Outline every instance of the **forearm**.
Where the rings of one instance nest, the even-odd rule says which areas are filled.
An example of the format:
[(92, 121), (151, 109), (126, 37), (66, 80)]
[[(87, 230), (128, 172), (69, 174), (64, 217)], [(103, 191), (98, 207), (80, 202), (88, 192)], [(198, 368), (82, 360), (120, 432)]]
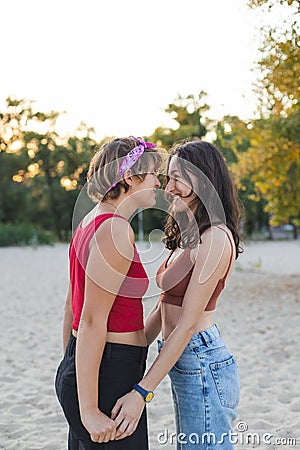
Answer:
[(186, 346), (194, 333), (192, 329), (179, 326), (177, 326), (169, 336), (160, 352), (144, 377), (139, 383), (143, 387), (148, 390), (154, 390), (180, 357)]
[[(164, 377), (179, 358), (190, 339), (192, 335), (192, 330), (183, 326), (177, 326), (167, 339), (160, 353), (148, 371), (146, 375), (138, 384), (147, 390), (154, 391), (157, 386)], [(134, 429), (142, 413), (145, 403), (142, 397), (136, 392), (136, 391), (132, 391), (118, 399), (112, 411), (112, 416), (117, 426), (117, 438), (125, 437), (122, 428), (122, 424), (127, 422), (134, 425), (132, 429)]]
[(90, 410), (98, 408), (98, 385), (99, 369), (106, 340), (106, 323), (98, 325), (94, 322), (87, 322), (82, 320), (79, 327), (77, 339), (76, 352), (76, 368), (77, 388), (79, 400), (79, 404), (81, 417), (84, 417), (84, 414)]
[(69, 282), (67, 294), (66, 298), (64, 311), (63, 328), (63, 352), (64, 354), (69, 340), (72, 327), (73, 316), (72, 311), (72, 289), (71, 282)]
[(149, 345), (150, 345), (158, 335), (160, 333), (162, 322), (161, 324), (161, 319), (160, 302), (158, 302), (148, 315), (145, 322), (145, 334), (148, 346)]

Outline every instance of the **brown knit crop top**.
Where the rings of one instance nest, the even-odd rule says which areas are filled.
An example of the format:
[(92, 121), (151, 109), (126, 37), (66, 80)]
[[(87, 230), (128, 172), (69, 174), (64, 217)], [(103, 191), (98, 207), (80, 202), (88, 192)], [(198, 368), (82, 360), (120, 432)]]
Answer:
[[(157, 284), (162, 290), (160, 301), (178, 306), (182, 306), (182, 302), (194, 268), (194, 264), (191, 260), (190, 256), (191, 248), (185, 248), (183, 252), (171, 262), (167, 264), (174, 251), (170, 252), (169, 256), (166, 258), (158, 269), (156, 275), (156, 280)], [(211, 311), (215, 309), (217, 300), (224, 287), (229, 272), (234, 251), (232, 243), (228, 232), (223, 228), (218, 227), (226, 233), (230, 242), (232, 251), (230, 261), (226, 272), (223, 278), (219, 280), (213, 293), (207, 304), (205, 311)], [(179, 281), (175, 285), (175, 280)]]

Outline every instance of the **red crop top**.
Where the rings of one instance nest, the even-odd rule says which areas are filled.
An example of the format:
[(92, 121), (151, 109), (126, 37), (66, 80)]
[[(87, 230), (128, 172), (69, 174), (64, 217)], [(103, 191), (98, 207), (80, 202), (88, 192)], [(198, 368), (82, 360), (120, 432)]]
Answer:
[[(142, 298), (148, 287), (148, 278), (141, 261), (135, 245), (134, 246), (134, 256), (128, 272), (115, 299), (108, 318), (107, 331), (116, 332), (129, 332), (138, 330), (144, 328)], [(82, 220), (75, 231), (70, 244), (69, 254), (70, 262), (70, 278), (72, 289), (72, 309), (73, 317), (72, 328), (78, 330), (79, 323), (84, 301), (85, 277), (85, 269), (89, 254), (89, 244), (96, 231), (105, 220), (115, 215), (110, 213), (96, 216), (88, 225), (83, 228), (81, 226)], [(125, 219), (122, 216), (116, 216)]]
[[(157, 284), (162, 290), (160, 301), (178, 306), (182, 306), (182, 302), (194, 268), (194, 264), (191, 260), (190, 256), (191, 248), (185, 248), (183, 252), (174, 260), (169, 265), (168, 262), (173, 252), (173, 250), (157, 270), (156, 279)], [(229, 265), (224, 277), (219, 280), (213, 293), (207, 304), (205, 311), (211, 311), (215, 309), (217, 300), (225, 285), (226, 280), (231, 264), (231, 259)], [(226, 232), (227, 236), (229, 237), (229, 233), (222, 228), (219, 228)], [(230, 237), (230, 242), (233, 256), (233, 248)], [(178, 280), (177, 284), (173, 285), (175, 280)]]

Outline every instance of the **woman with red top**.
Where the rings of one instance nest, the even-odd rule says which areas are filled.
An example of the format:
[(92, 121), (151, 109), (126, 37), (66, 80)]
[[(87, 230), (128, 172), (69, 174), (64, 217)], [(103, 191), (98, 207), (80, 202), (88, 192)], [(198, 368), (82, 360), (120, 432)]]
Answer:
[[(153, 391), (168, 372), (170, 376), (176, 422), (177, 450), (191, 450), (196, 448), (228, 450), (233, 448), (231, 430), (239, 398), (239, 379), (236, 360), (226, 346), (214, 321), (213, 314), (219, 296), (240, 252), (239, 221), (240, 214), (236, 192), (226, 164), (220, 152), (211, 144), (198, 139), (186, 142), (175, 147), (169, 159), (166, 191), (173, 201), (166, 225), (164, 243), (172, 251), (157, 271), (157, 282), (162, 291), (159, 301), (147, 318), (145, 330), (148, 344), (162, 331), (162, 339), (158, 341), (160, 353), (146, 374), (137, 384), (146, 392)], [(128, 418), (135, 422), (144, 409), (144, 401), (141, 397), (137, 402), (135, 392), (130, 392), (118, 400), (111, 414), (117, 425), (117, 439), (128, 425)]]
[(138, 208), (152, 207), (155, 203), (155, 190), (161, 185), (156, 174), (162, 159), (152, 144), (132, 137), (113, 140), (105, 144), (91, 161), (88, 173), (88, 195), (98, 203), (81, 221), (75, 231), (70, 244), (70, 283), (66, 301), (63, 328), (63, 339), (64, 357), (58, 368), (55, 383), (57, 395), (69, 425), (68, 450), (110, 449), (143, 450), (148, 448), (146, 414), (143, 413), (141, 420), (128, 424), (124, 439), (116, 441), (116, 423), (111, 418), (111, 409), (118, 398), (129, 390), (143, 377), (147, 352), (147, 343), (144, 331), (142, 297), (148, 288), (148, 279), (134, 243), (134, 233), (128, 221)]

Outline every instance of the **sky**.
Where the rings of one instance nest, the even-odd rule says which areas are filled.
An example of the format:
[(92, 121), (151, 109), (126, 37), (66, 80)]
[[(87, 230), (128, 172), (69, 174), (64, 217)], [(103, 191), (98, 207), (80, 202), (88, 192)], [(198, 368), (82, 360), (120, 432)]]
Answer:
[(260, 27), (265, 20), (258, 11), (249, 10), (245, 0), (156, 0), (149, 1), (139, 0), (0, 0), (1, 35), (0, 107), (3, 108), (5, 99), (9, 96), (34, 100), (36, 108), (46, 112), (51, 110), (66, 111), (59, 123), (59, 133), (72, 133), (81, 120), (95, 128), (98, 138), (106, 136), (150, 135), (157, 126), (173, 125), (164, 109), (178, 95), (196, 94), (202, 90), (207, 92), (207, 102), (211, 107), (208, 116), (213, 119), (219, 119), (230, 113), (245, 119), (252, 118), (256, 107), (256, 98), (253, 92), (253, 85), (258, 75), (253, 69), (256, 61), (259, 57)]

